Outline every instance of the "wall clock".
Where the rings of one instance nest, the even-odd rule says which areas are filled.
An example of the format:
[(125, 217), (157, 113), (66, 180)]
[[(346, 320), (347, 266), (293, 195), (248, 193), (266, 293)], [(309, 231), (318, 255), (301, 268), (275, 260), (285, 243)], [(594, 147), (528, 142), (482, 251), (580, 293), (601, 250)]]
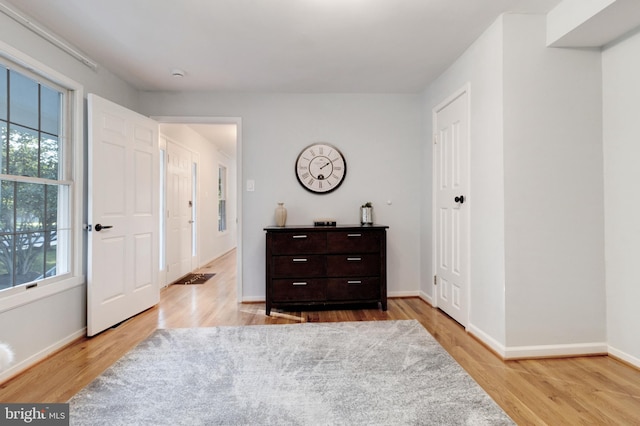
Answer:
[(338, 188), (345, 178), (347, 166), (345, 158), (337, 148), (327, 143), (315, 143), (308, 146), (301, 151), (296, 161), (295, 168), (297, 179), (304, 188), (315, 193), (328, 193)]

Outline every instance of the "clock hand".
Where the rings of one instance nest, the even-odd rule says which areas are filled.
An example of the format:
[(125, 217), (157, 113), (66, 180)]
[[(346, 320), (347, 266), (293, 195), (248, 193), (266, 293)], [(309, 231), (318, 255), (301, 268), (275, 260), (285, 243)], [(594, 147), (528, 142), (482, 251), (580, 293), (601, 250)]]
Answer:
[(329, 162), (328, 162), (322, 166), (320, 167), (320, 171), (321, 170), (328, 165), (332, 163), (330, 160)]

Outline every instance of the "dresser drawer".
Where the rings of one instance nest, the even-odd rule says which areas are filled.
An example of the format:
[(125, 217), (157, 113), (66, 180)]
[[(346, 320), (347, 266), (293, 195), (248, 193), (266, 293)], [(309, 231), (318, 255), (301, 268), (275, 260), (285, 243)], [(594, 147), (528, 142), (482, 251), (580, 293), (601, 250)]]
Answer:
[(362, 254), (352, 255), (346, 254), (344, 255), (329, 255), (326, 257), (327, 263), (327, 275), (333, 277), (366, 276), (375, 276), (380, 274), (380, 256), (376, 254)]
[(281, 232), (270, 234), (271, 242), (270, 246), (272, 254), (276, 255), (285, 254), (305, 254), (324, 253), (326, 250), (326, 237), (325, 233), (311, 232)]
[(326, 280), (308, 279), (293, 280), (289, 279), (276, 279), (272, 281), (271, 292), (271, 297), (274, 302), (308, 302), (325, 300), (326, 296)]
[(357, 278), (349, 279), (345, 278), (343, 279), (329, 279), (327, 283), (327, 300), (336, 301), (363, 300), (372, 300), (380, 298), (380, 278)]
[(299, 277), (303, 276), (316, 277), (325, 275), (325, 257), (320, 255), (293, 255), (289, 256), (272, 256), (273, 270), (272, 272), (274, 277)]
[(335, 253), (355, 253), (380, 252), (380, 233), (368, 231), (341, 231), (339, 232), (331, 232), (327, 234), (327, 247), (330, 252)]

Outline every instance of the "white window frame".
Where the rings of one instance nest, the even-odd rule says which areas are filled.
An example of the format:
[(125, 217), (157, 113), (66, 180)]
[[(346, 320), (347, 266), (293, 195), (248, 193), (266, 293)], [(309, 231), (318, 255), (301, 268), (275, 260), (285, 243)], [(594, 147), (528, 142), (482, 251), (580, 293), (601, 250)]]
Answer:
[(72, 181), (69, 188), (70, 206), (71, 211), (69, 217), (71, 231), (69, 239), (71, 245), (69, 271), (68, 273), (38, 282), (37, 286), (21, 285), (0, 291), (0, 313), (68, 290), (72, 288), (85, 285), (86, 281), (83, 273), (84, 247), (83, 215), (84, 207), (84, 142), (83, 138), (84, 108), (84, 89), (82, 85), (7, 44), (0, 40), (0, 57), (7, 61), (18, 65), (28, 70), (32, 73), (56, 84), (67, 90), (67, 98), (65, 115), (69, 129), (67, 134), (70, 139), (63, 141), (69, 149), (64, 158), (66, 168), (69, 172), (66, 177)]
[(218, 220), (217, 229), (219, 233), (223, 234), (227, 232), (229, 228), (228, 223), (228, 208), (227, 204), (228, 184), (228, 169), (225, 164), (219, 163), (218, 165), (217, 182), (216, 189), (222, 187), (221, 192), (222, 197), (220, 197), (220, 193), (218, 191), (218, 214), (220, 211), (220, 201), (224, 200), (225, 209), (224, 214), (224, 229), (220, 230), (220, 216), (218, 216)]

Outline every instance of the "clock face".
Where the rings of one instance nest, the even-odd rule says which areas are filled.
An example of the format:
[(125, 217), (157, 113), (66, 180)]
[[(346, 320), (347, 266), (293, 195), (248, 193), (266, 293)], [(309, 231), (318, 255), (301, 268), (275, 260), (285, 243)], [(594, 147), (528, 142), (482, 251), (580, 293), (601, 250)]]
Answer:
[(315, 143), (303, 149), (297, 158), (295, 167), (298, 180), (304, 188), (315, 193), (328, 193), (338, 188), (343, 181), (346, 174), (346, 162), (341, 152), (332, 145), (324, 143)]

